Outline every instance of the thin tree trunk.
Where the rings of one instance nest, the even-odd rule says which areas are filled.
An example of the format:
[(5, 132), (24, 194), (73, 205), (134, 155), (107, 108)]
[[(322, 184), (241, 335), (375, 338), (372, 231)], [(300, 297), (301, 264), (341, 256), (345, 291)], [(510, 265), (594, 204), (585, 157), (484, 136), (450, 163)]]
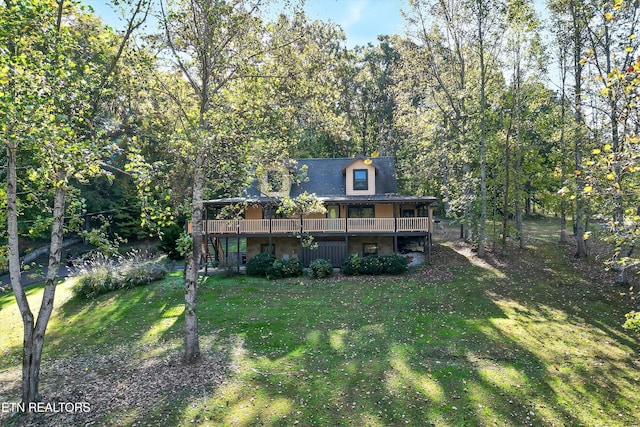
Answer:
[(575, 256), (578, 258), (586, 257), (587, 253), (585, 240), (584, 218), (583, 220), (584, 198), (582, 193), (584, 188), (584, 179), (582, 176), (582, 145), (584, 120), (582, 110), (582, 74), (583, 66), (581, 62), (582, 58), (581, 24), (577, 9), (577, 1), (573, 0), (570, 4), (573, 24), (574, 62), (575, 81), (574, 96), (574, 100), (576, 127), (574, 142), (575, 170), (576, 177), (575, 180), (576, 204), (575, 227), (576, 231), (575, 235), (577, 248)]
[(505, 140), (504, 159), (505, 172), (504, 187), (503, 202), (502, 233), (502, 246), (503, 254), (506, 255), (507, 251), (508, 219), (509, 207), (509, 197), (510, 175), (510, 149), (509, 142), (513, 118), (513, 114), (511, 114)]
[(481, 206), (479, 230), (478, 243), (478, 257), (484, 257), (485, 253), (486, 228), (487, 208), (486, 162), (486, 92), (486, 67), (484, 53), (484, 6), (482, 0), (479, 1), (478, 32), (481, 80), (480, 83), (480, 151), (479, 155), (480, 167), (480, 200)]
[[(567, 65), (567, 59), (566, 46), (562, 45), (559, 52), (560, 60), (561, 84), (561, 97), (560, 101), (561, 107), (561, 125), (559, 142), (561, 147), (564, 149), (566, 141), (565, 138), (566, 114), (566, 89)], [(567, 238), (566, 228), (567, 220), (567, 206), (566, 199), (563, 195), (560, 202), (560, 243), (567, 243)], [(561, 168), (561, 185), (564, 185), (567, 178), (564, 164)]]
[(566, 200), (562, 197), (560, 204), (560, 243), (566, 243), (567, 241), (566, 225), (567, 221), (566, 216)]
[(450, 208), (450, 203), (449, 184), (446, 151), (444, 148), (444, 135), (442, 144), (443, 146), (442, 153), (440, 157), (440, 163), (442, 178), (444, 202), (444, 208), (447, 215), (449, 214)]
[[(66, 177), (64, 173), (58, 173), (58, 182), (55, 190), (53, 210), (53, 222), (51, 232), (51, 237), (49, 259), (43, 292), (43, 296), (35, 326), (29, 333), (25, 330), (25, 349), (23, 363), (23, 374), (26, 366), (27, 377), (23, 379), (23, 388), (27, 386), (26, 394), (23, 389), (23, 398), (28, 397), (28, 403), (39, 399), (39, 376), (46, 329), (53, 311), (55, 294), (63, 242), (63, 223), (65, 206), (66, 186)], [(26, 335), (29, 335), (30, 341), (26, 341)]]
[(9, 271), (13, 290), (23, 322), (22, 393), (22, 403), (27, 404), (39, 400), (39, 377), (45, 333), (53, 308), (56, 286), (56, 280), (60, 262), (63, 239), (63, 223), (65, 204), (66, 187), (65, 183), (66, 177), (63, 172), (58, 173), (58, 182), (55, 189), (49, 260), (42, 302), (34, 325), (34, 317), (28, 302), (21, 278), (18, 237), (17, 212), (17, 194), (16, 155), (17, 147), (10, 142), (7, 148), (7, 201), (9, 248)]
[(192, 249), (191, 256), (188, 263), (185, 278), (185, 363), (193, 363), (200, 359), (200, 354), (197, 311), (197, 300), (198, 274), (202, 248), (203, 212), (204, 159), (201, 154), (197, 154), (196, 164), (195, 165), (192, 199)]
[(523, 209), (520, 205), (524, 199), (523, 184), (523, 177), (522, 134), (522, 119), (518, 111), (517, 139), (516, 143), (517, 149), (515, 165), (515, 192), (514, 196), (515, 202), (515, 225), (518, 236), (518, 241), (519, 249), (524, 249)]

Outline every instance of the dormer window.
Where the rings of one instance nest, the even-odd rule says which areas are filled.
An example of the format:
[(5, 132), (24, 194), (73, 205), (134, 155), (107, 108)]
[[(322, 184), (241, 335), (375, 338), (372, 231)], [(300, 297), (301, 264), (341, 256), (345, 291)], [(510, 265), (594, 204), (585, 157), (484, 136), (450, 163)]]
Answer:
[(353, 169), (353, 190), (368, 190), (368, 169)]
[(274, 162), (265, 168), (262, 174), (261, 193), (270, 197), (283, 197), (289, 194), (291, 186), (291, 182), (290, 171), (287, 165), (283, 163)]

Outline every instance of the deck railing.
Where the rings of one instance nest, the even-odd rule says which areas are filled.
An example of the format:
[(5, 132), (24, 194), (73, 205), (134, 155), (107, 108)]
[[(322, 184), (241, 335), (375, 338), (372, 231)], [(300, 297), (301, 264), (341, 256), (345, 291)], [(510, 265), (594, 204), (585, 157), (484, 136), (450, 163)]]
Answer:
[[(207, 220), (203, 225), (204, 233), (223, 235), (232, 235), (239, 234), (243, 235), (260, 234), (286, 234), (297, 233), (301, 231), (314, 234), (323, 233), (369, 233), (373, 234), (380, 233), (407, 232), (429, 232), (429, 217), (408, 217), (406, 218), (336, 218), (302, 219), (302, 225), (299, 219), (279, 219), (231, 220)], [(188, 223), (188, 231), (191, 232), (191, 223)]]

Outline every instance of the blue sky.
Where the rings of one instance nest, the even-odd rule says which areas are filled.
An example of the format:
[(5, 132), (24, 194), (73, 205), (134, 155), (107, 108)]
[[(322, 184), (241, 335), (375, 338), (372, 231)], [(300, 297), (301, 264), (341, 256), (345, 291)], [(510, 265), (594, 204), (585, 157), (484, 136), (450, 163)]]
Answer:
[[(356, 45), (365, 45), (370, 42), (375, 43), (378, 34), (402, 34), (404, 22), (400, 12), (401, 8), (406, 7), (406, 0), (306, 0), (304, 10), (311, 19), (330, 20), (340, 25), (343, 29), (347, 37), (347, 46), (352, 47)], [(117, 28), (117, 18), (105, 0), (85, 0), (84, 2), (93, 7), (96, 13), (101, 16), (110, 25)]]
[(305, 9), (310, 18), (325, 20), (330, 20), (340, 25), (346, 33), (348, 46), (363, 45), (369, 42), (375, 43), (378, 34), (402, 34), (404, 22), (401, 16), (400, 9), (406, 7), (406, 1), (402, 0), (306, 0)]

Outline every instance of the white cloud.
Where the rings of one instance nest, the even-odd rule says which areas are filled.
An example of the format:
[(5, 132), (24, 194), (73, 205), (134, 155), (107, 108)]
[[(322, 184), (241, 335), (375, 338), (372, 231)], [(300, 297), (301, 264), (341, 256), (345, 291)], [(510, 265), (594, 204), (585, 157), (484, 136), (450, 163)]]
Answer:
[(363, 17), (363, 13), (368, 4), (368, 0), (359, 0), (357, 1), (349, 0), (345, 3), (348, 3), (348, 7), (345, 15), (341, 16), (341, 17), (337, 24), (341, 25), (345, 29), (352, 26), (357, 24), (361, 21)]

